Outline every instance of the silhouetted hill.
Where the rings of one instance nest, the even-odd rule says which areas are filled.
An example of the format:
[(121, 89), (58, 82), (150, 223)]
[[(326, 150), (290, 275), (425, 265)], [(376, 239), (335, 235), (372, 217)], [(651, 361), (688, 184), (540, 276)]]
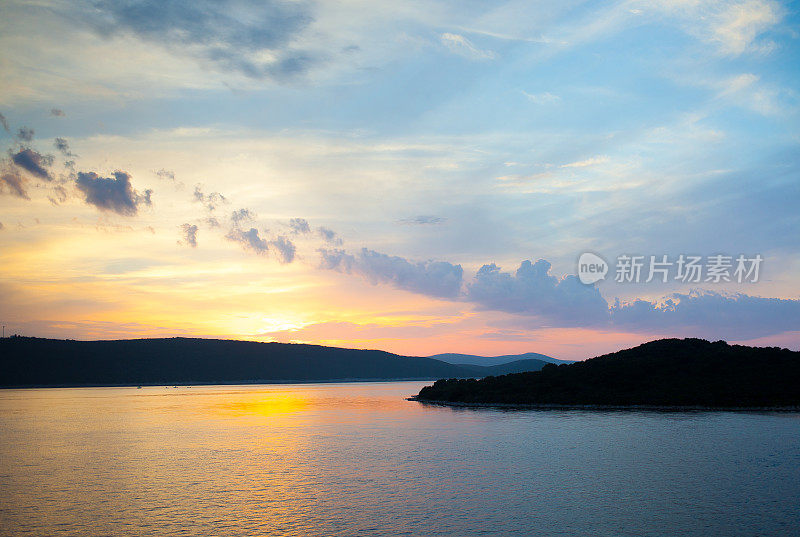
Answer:
[(474, 371), (476, 377), (495, 376), (523, 372), (536, 371), (540, 370), (549, 363), (538, 359), (523, 359), (491, 366), (477, 366), (466, 364), (459, 364), (459, 366)]
[(230, 383), (297, 381), (420, 379), (484, 376), (483, 368), (466, 368), (423, 357), (408, 357), (375, 350), (357, 350), (310, 345), (182, 338), (105, 341), (82, 341), (13, 337), (0, 339), (0, 386), (65, 386)]
[(800, 405), (800, 352), (777, 348), (758, 348), (694, 339), (665, 339), (644, 344), (634, 348), (567, 365), (546, 365), (541, 371), (484, 378), (480, 380), (442, 380), (422, 389), (416, 400), (473, 404), (588, 405), (631, 406), (770, 407)]
[(513, 355), (491, 356), (483, 356), (453, 353), (446, 353), (433, 355), (428, 357), (445, 362), (458, 365), (463, 365), (465, 364), (483, 366), (494, 366), (522, 360), (533, 359), (540, 360), (547, 363), (553, 363), (557, 364), (568, 363), (572, 363), (572, 361), (559, 360), (546, 355), (532, 352), (528, 353)]

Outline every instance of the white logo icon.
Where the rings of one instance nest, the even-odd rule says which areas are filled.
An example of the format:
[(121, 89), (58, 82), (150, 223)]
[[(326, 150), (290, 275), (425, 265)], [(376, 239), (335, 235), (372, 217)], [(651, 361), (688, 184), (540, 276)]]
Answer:
[(608, 263), (602, 258), (594, 253), (587, 252), (580, 255), (578, 262), (578, 276), (581, 283), (588, 285), (604, 279), (609, 269)]

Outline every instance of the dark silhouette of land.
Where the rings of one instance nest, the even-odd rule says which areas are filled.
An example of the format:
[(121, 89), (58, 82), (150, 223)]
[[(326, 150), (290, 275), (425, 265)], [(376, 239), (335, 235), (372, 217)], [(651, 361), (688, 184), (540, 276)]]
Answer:
[(714, 407), (736, 408), (789, 407), (800, 406), (800, 352), (777, 348), (759, 348), (728, 344), (722, 341), (712, 343), (701, 339), (665, 339), (647, 343), (633, 348), (566, 365), (546, 365), (540, 371), (487, 377), (482, 379), (458, 379), (438, 380), (431, 386), (424, 387), (414, 399), (421, 401), (474, 405), (593, 406)]
[(455, 365), (429, 358), (402, 356), (378, 350), (358, 350), (312, 345), (181, 338), (104, 341), (83, 341), (12, 337), (0, 339), (0, 387), (146, 385), (290, 382), (315, 382), (345, 380), (377, 380), (454, 378), (475, 377), (541, 369), (547, 362), (536, 360), (520, 360), (496, 366)]
[(558, 365), (565, 363), (573, 363), (572, 361), (560, 360), (542, 354), (530, 352), (528, 353), (513, 355), (489, 356), (490, 357), (483, 356), (453, 353), (446, 353), (427, 356), (430, 358), (453, 364), (462, 365), (470, 365), (491, 366), (505, 364), (517, 361), (528, 360), (533, 359)]

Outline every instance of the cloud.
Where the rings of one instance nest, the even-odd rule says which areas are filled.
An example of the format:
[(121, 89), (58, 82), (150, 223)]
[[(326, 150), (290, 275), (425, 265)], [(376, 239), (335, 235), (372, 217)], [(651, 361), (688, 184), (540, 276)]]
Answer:
[(366, 323), (362, 324), (346, 321), (325, 321), (303, 325), (292, 325), (256, 334), (261, 338), (268, 338), (280, 341), (298, 341), (350, 340), (403, 339), (414, 339), (435, 336), (445, 331), (451, 331), (455, 329), (454, 324), (442, 322), (436, 323), (396, 325), (387, 326), (375, 323)]
[(206, 224), (211, 228), (216, 228), (220, 227), (220, 223), (217, 219), (212, 217), (209, 217), (205, 219)]
[(340, 249), (320, 249), (323, 268), (358, 274), (374, 284), (387, 283), (397, 288), (435, 297), (454, 299), (458, 297), (461, 290), (463, 271), (462, 266), (440, 261), (411, 262), (402, 257), (386, 255), (363, 247), (357, 255), (351, 255)]
[(450, 33), (445, 33), (440, 36), (441, 43), (452, 52), (467, 58), (475, 60), (487, 60), (494, 59), (496, 56), (494, 52), (487, 50), (482, 50), (473, 45), (468, 39), (461, 35)]
[(62, 185), (57, 185), (53, 188), (52, 195), (47, 198), (54, 205), (59, 205), (67, 200), (68, 195), (66, 190)]
[(172, 171), (164, 169), (163, 169), (156, 171), (156, 175), (161, 179), (173, 182), (175, 181), (175, 173)]
[(310, 228), (309, 224), (307, 220), (302, 218), (292, 218), (289, 222), (289, 226), (294, 234), (306, 234), (310, 233)]
[(277, 251), (280, 263), (290, 263), (295, 259), (296, 248), (294, 244), (289, 240), (282, 236), (278, 236), (277, 238), (270, 241), (269, 244)]
[(686, 294), (674, 293), (659, 303), (638, 299), (628, 303), (621, 304), (617, 301), (611, 310), (613, 326), (633, 331), (665, 334), (677, 333), (732, 340), (746, 340), (796, 330), (800, 321), (800, 300), (758, 297), (741, 294), (727, 295), (709, 291), (695, 291)]
[(3, 226), (2, 222), (0, 222), (0, 230), (3, 230), (4, 228), (4, 224)]
[(658, 2), (644, 2), (643, 7), (660, 9), (683, 20), (684, 27), (687, 32), (716, 47), (719, 53), (729, 56), (737, 56), (747, 53), (767, 53), (775, 49), (775, 44), (768, 40), (759, 40), (759, 36), (783, 20), (784, 8), (778, 3), (771, 0), (735, 0), (731, 1), (695, 0), (680, 2), (669, 0), (662, 0)]
[(537, 94), (532, 94), (522, 90), (523, 95), (528, 98), (528, 100), (538, 105), (554, 104), (562, 100), (558, 95), (552, 94), (548, 92)]
[(54, 141), (54, 145), (56, 149), (62, 153), (66, 157), (74, 157), (78, 156), (71, 152), (67, 139), (57, 137)]
[(781, 20), (781, 9), (779, 5), (771, 1), (755, 0), (733, 3), (717, 15), (713, 24), (711, 40), (717, 43), (723, 53), (730, 55), (739, 55), (747, 51), (769, 51), (773, 46), (769, 43), (757, 43), (756, 39), (763, 32)]
[(28, 200), (30, 199), (25, 188), (25, 179), (15, 171), (8, 171), (10, 172), (5, 172), (0, 175), (0, 193), (5, 193)]
[(10, 133), (10, 130), (9, 125), (5, 116), (1, 113), (0, 114), (0, 124), (7, 133)]
[(439, 217), (431, 215), (421, 215), (413, 217), (401, 219), (399, 222), (405, 225), (439, 225), (445, 223), (447, 219), (443, 217)]
[(343, 272), (350, 273), (355, 262), (355, 257), (349, 254), (344, 249), (323, 249), (318, 250), (321, 255), (321, 268), (332, 270), (338, 270)]
[(85, 202), (105, 211), (111, 211), (124, 216), (133, 216), (137, 214), (140, 205), (152, 205), (151, 198), (152, 190), (146, 190), (143, 194), (139, 194), (131, 185), (131, 177), (128, 173), (121, 171), (115, 171), (112, 178), (104, 178), (93, 172), (79, 172), (76, 181), (76, 186), (85, 196)]
[(225, 196), (218, 192), (213, 192), (209, 194), (205, 194), (202, 189), (202, 185), (197, 184), (195, 187), (193, 193), (193, 201), (201, 203), (210, 211), (214, 211), (219, 205), (229, 203)]
[(485, 309), (535, 316), (562, 326), (581, 326), (602, 324), (608, 322), (608, 306), (596, 287), (582, 284), (575, 275), (569, 275), (560, 279), (550, 274), (551, 263), (540, 258), (535, 264), (528, 260), (522, 262), (514, 274), (503, 272), (496, 264), (488, 264), (481, 267), (477, 273), (474, 280), (467, 288), (466, 299)]
[(256, 215), (248, 209), (243, 208), (233, 212), (231, 215), (231, 221), (235, 227), (239, 227), (240, 224), (244, 222), (249, 222), (255, 220)]
[(593, 157), (580, 161), (564, 164), (559, 167), (563, 168), (579, 168), (592, 166), (605, 163), (610, 160), (608, 156), (602, 155), (601, 156)]
[(231, 229), (226, 236), (227, 239), (240, 244), (247, 250), (253, 251), (258, 254), (266, 254), (269, 250), (269, 246), (268, 242), (259, 236), (258, 230), (254, 228), (250, 228), (247, 232), (239, 229)]
[(63, 110), (56, 108), (52, 108), (50, 112), (51, 116), (58, 117), (62, 117), (66, 116), (65, 112)]
[[(185, 186), (182, 182), (177, 180), (174, 171), (163, 169), (161, 169), (155, 172), (156, 176), (161, 180), (170, 183), (177, 190), (182, 190)], [(193, 195), (196, 202), (197, 200), (197, 195), (198, 191), (196, 186), (196, 190)], [(200, 192), (201, 198), (203, 197), (202, 191)], [(213, 200), (211, 203), (214, 204)]]
[(343, 243), (342, 239), (338, 237), (336, 232), (324, 226), (317, 227), (317, 232), (322, 239), (329, 244), (339, 246)]
[(279, 236), (273, 239), (268, 239), (260, 236), (259, 232), (256, 228), (251, 228), (247, 231), (240, 229), (239, 224), (245, 221), (249, 221), (254, 219), (253, 213), (246, 209), (241, 209), (234, 212), (232, 218), (234, 226), (226, 235), (227, 239), (238, 243), (245, 249), (261, 255), (265, 255), (272, 252), (276, 254), (280, 263), (290, 263), (295, 259), (296, 251), (296, 247), (292, 241), (283, 236)]
[(33, 129), (26, 127), (22, 127), (18, 129), (17, 137), (21, 140), (28, 142), (32, 141), (35, 133)]
[(515, 274), (503, 272), (494, 264), (483, 266), (467, 289), (465, 299), (484, 309), (517, 314), (523, 322), (526, 317), (536, 318), (537, 327), (543, 324), (556, 327), (581, 327), (670, 336), (694, 336), (714, 339), (745, 340), (768, 336), (796, 330), (800, 319), (800, 300), (758, 297), (741, 294), (727, 295), (705, 290), (672, 294), (660, 301), (638, 299), (625, 303), (615, 302), (611, 308), (595, 286), (581, 284), (575, 275), (567, 275), (560, 279), (550, 274), (550, 263), (544, 260), (533, 263), (525, 260)]
[(198, 226), (186, 223), (181, 226), (184, 236), (184, 243), (188, 245), (193, 248), (197, 248), (197, 242)]
[(13, 163), (40, 178), (50, 181), (53, 178), (44, 166), (51, 166), (53, 161), (52, 156), (44, 156), (30, 149), (23, 149), (12, 156)]
[(174, 53), (192, 56), (223, 71), (236, 72), (253, 79), (272, 78), (280, 79), (304, 72), (314, 60), (306, 53), (291, 46), (293, 40), (311, 21), (306, 2), (284, 2), (272, 0), (248, 4), (235, 1), (178, 0), (169, 2), (131, 2), (101, 1), (94, 4), (92, 10), (86, 12), (87, 20), (101, 36), (112, 37), (127, 34), (159, 45)]
[(791, 94), (764, 83), (760, 81), (760, 77), (751, 73), (743, 73), (709, 84), (719, 89), (717, 98), (728, 101), (735, 105), (752, 110), (766, 116), (779, 115), (792, 107), (788, 102), (791, 98)]

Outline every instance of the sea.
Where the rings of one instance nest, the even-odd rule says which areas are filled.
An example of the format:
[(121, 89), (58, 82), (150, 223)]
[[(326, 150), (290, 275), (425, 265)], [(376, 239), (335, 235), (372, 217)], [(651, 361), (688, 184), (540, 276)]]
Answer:
[(800, 412), (529, 410), (452, 408), (407, 401), (427, 382), (377, 382), (266, 385), (109, 387), (0, 390), (0, 535), (7, 536), (584, 536), (800, 536)]

